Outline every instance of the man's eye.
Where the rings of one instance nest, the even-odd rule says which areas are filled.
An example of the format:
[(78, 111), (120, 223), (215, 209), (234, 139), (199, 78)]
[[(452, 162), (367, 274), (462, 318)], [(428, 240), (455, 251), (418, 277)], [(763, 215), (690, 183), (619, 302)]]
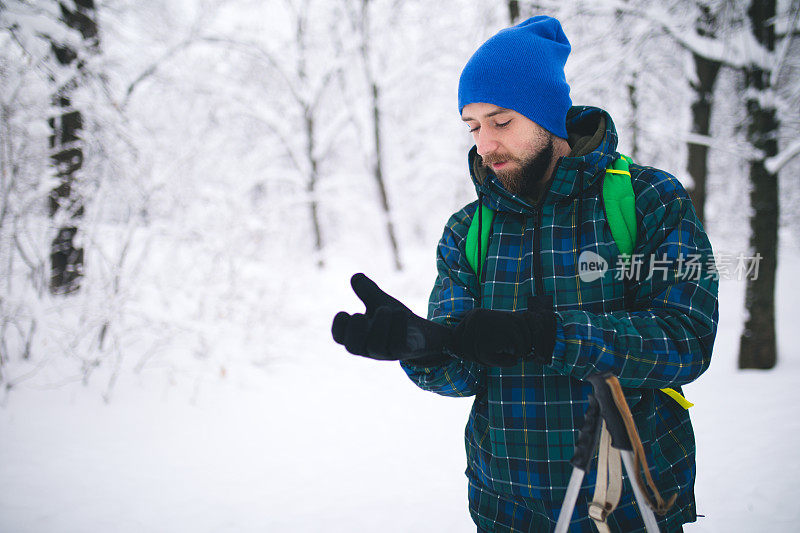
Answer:
[(479, 130), (479, 126), (477, 126), (469, 128), (469, 133), (473, 133)]
[(510, 119), (503, 123), (498, 123), (497, 122), (496, 127), (501, 128), (503, 128), (509, 125), (511, 121), (511, 119)]

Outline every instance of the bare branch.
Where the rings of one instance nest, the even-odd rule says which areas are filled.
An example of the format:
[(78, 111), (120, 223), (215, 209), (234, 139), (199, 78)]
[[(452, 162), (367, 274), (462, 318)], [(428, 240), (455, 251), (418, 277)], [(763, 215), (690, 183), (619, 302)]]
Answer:
[(238, 48), (255, 56), (264, 59), (275, 70), (286, 85), (293, 97), (299, 104), (305, 100), (295, 86), (291, 79), (279, 64), (275, 58), (275, 54), (263, 48), (260, 43), (253, 41), (249, 41), (224, 37), (208, 36), (198, 37), (198, 40), (210, 43), (226, 44)]
[(262, 116), (253, 113), (251, 108), (244, 106), (242, 113), (243, 115), (260, 123), (278, 138), (284, 148), (286, 154), (289, 158), (295, 168), (302, 173), (306, 172), (306, 170), (300, 162), (300, 158), (296, 155), (292, 149), (292, 144), (283, 134), (277, 126), (270, 120)]
[[(770, 77), (770, 84), (774, 87), (778, 85), (778, 78), (786, 62), (795, 34), (791, 33), (788, 37), (782, 40), (775, 67), (772, 71)], [(792, 28), (796, 28), (799, 20), (800, 20), (800, 2), (793, 2), (794, 16), (789, 27)]]
[(16, 232), (13, 233), (12, 238), (19, 253), (20, 257), (31, 270), (35, 270), (36, 266), (32, 259), (31, 261), (25, 252)]
[(186, 39), (169, 49), (160, 57), (138, 75), (128, 86), (125, 93), (125, 97), (123, 103), (123, 107), (126, 107), (131, 97), (133, 92), (141, 82), (154, 75), (160, 66), (165, 62), (173, 57), (179, 52), (188, 47), (192, 43), (191, 39)]
[(699, 34), (695, 27), (682, 27), (674, 23), (674, 17), (653, 4), (642, 6), (626, 2), (611, 1), (600, 4), (587, 3), (582, 6), (585, 12), (596, 14), (613, 14), (618, 12), (631, 15), (650, 22), (674, 39), (677, 44), (686, 50), (703, 58), (734, 68), (741, 68), (751, 65), (757, 65), (766, 70), (771, 70), (775, 64), (775, 55), (757, 42), (748, 29), (744, 28), (734, 34), (730, 34), (726, 39), (709, 37)]
[(772, 174), (776, 174), (792, 160), (800, 154), (800, 140), (796, 140), (796, 141), (773, 157), (766, 159), (765, 164), (765, 168)]

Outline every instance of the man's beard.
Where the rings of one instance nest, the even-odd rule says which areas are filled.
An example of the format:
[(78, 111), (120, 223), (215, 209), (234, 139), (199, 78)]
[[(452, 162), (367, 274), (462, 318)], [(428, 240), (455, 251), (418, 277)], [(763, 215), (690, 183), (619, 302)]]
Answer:
[(521, 196), (525, 198), (538, 199), (545, 182), (545, 174), (551, 164), (554, 148), (553, 137), (551, 133), (544, 148), (536, 154), (525, 159), (519, 159), (506, 156), (498, 156), (493, 154), (484, 158), (483, 162), (488, 168), (491, 163), (499, 161), (508, 161), (516, 163), (517, 167), (509, 170), (501, 169), (494, 172), (505, 188), (510, 192)]

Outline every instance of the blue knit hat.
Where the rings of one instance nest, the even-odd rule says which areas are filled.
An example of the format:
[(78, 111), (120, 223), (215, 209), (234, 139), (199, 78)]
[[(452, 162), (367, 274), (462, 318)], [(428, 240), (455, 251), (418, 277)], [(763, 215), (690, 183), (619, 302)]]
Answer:
[(571, 105), (569, 94), (570, 88), (565, 79), (564, 66), (571, 48), (558, 20), (547, 16), (536, 16), (512, 27), (502, 30), (485, 42), (472, 56), (462, 71), (458, 88), (459, 113), (470, 103), (483, 102), (514, 110), (562, 139), (567, 137), (565, 122), (567, 112)]

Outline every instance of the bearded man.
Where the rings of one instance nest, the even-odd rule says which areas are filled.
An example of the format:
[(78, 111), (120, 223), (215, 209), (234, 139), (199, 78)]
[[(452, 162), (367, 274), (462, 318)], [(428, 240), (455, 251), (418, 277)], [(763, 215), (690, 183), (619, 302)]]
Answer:
[[(355, 354), (382, 360), (397, 360), (418, 387), (446, 396), (475, 396), (465, 433), (469, 510), (479, 532), (550, 532), (559, 514), (572, 468), (570, 462), (592, 389), (586, 379), (596, 373), (612, 372), (623, 386), (658, 490), (675, 503), (657, 520), (661, 531), (682, 531), (682, 524), (695, 521), (695, 443), (688, 411), (661, 389), (676, 391), (699, 376), (709, 366), (718, 320), (718, 280), (713, 276), (687, 276), (683, 270), (687, 257), (704, 264), (712, 259), (711, 245), (688, 196), (676, 178), (662, 170), (635, 164), (629, 166), (635, 224), (633, 255), (622, 253), (610, 227), (603, 187), (609, 170), (619, 158), (616, 131), (610, 115), (596, 107), (573, 107), (563, 69), (571, 48), (558, 20), (540, 15), (497, 33), (476, 51), (461, 73), (458, 92), (459, 110), (475, 141), (467, 159), (478, 199), (454, 214), (447, 223), (437, 251), (438, 274), (429, 301), (428, 320), (418, 317), (361, 273), (354, 276), (351, 284), (368, 309), (358, 314), (339, 313), (333, 321), (333, 338)], [(609, 530), (629, 533), (645, 529), (627, 478), (617, 510), (602, 519)], [(591, 474), (583, 481), (569, 531), (595, 531), (589, 513), (596, 478)], [(470, 258), (468, 235), (475, 226), (479, 234), (486, 232), (485, 248)], [(638, 276), (623, 275), (631, 257), (646, 258)], [(600, 269), (586, 277), (581, 266), (584, 257), (594, 258)]]

